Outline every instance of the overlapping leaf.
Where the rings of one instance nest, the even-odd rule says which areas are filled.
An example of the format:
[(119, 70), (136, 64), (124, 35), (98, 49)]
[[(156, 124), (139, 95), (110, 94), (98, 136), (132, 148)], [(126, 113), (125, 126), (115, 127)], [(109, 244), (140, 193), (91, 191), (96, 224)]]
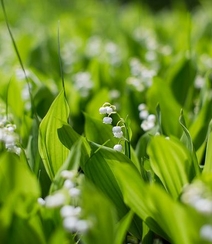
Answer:
[(65, 160), (67, 158), (69, 151), (59, 140), (57, 131), (62, 125), (61, 121), (66, 122), (69, 115), (69, 111), (64, 94), (63, 90), (57, 97), (52, 104), (48, 112), (42, 121), (40, 125), (39, 132), (39, 151), (44, 164), (46, 170), (51, 180), (53, 180), (54, 176)]
[[(116, 207), (119, 219), (125, 216), (129, 210), (127, 206), (123, 203), (123, 197), (118, 184), (114, 175), (110, 168), (109, 164), (111, 161), (115, 163), (123, 162), (127, 162), (135, 167), (131, 161), (123, 154), (102, 146), (94, 144), (91, 144), (93, 152), (92, 155), (86, 164), (84, 170), (86, 176), (100, 189), (109, 197)], [(138, 237), (141, 238), (142, 236), (142, 225), (141, 221), (136, 221), (134, 217), (130, 230)], [(128, 181), (128, 178), (125, 179)]]
[(173, 199), (160, 187), (156, 185), (147, 185), (141, 178), (137, 171), (134, 167), (128, 163), (119, 163), (111, 161), (109, 163), (122, 191), (125, 203), (145, 221), (149, 228), (159, 235), (175, 244), (181, 243), (184, 244), (195, 244), (202, 243), (200, 239), (199, 232), (200, 227), (203, 225), (204, 221), (197, 212), (177, 202)]
[(182, 190), (183, 186), (190, 182), (193, 178), (195, 176), (193, 172), (193, 163), (191, 158), (186, 148), (176, 139), (167, 139), (161, 136), (158, 136), (153, 138), (148, 148), (148, 152), (150, 159), (150, 163), (153, 170), (158, 177), (159, 177), (165, 188), (175, 199), (177, 199)]

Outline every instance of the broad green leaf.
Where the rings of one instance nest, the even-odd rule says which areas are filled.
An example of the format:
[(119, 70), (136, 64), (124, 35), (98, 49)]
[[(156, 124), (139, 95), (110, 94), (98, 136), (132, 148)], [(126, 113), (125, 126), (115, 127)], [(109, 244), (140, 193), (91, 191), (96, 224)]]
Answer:
[(146, 184), (141, 178), (137, 171), (134, 167), (128, 163), (118, 163), (112, 161), (109, 163), (122, 191), (125, 203), (144, 220), (151, 230), (174, 244), (182, 243), (183, 244), (195, 244), (202, 243), (199, 234), (200, 227), (204, 224), (204, 220), (197, 212), (190, 208), (177, 202), (173, 199), (160, 187), (154, 184), (150, 185)]
[(133, 211), (129, 211), (129, 213), (128, 213), (121, 219), (117, 225), (115, 239), (114, 243), (119, 244), (125, 243), (124, 242), (125, 238), (129, 228), (134, 215)]
[(212, 117), (212, 108), (211, 110), (212, 104), (212, 100), (207, 97), (207, 98), (199, 113), (189, 128), (190, 133), (193, 140), (194, 146), (197, 151), (205, 141), (208, 130), (208, 126), (210, 121)]
[(163, 81), (156, 77), (153, 83), (153, 84), (149, 89), (147, 93), (147, 103), (149, 108), (150, 108), (153, 112), (158, 105), (159, 104), (160, 105), (161, 113), (161, 124), (163, 131), (166, 135), (170, 135), (171, 134), (176, 136), (180, 135), (181, 131), (178, 120), (181, 108), (179, 104), (174, 97), (172, 93), (170, 88), (167, 83)]
[[(81, 136), (68, 124), (63, 123), (63, 125), (62, 127), (58, 129), (58, 136), (62, 144), (67, 148), (72, 151), (67, 159), (67, 161), (61, 169), (65, 168), (63, 167), (68, 167), (69, 169), (76, 166), (77, 164), (78, 166), (78, 159), (77, 162), (73, 167), (73, 157), (71, 156), (73, 153), (73, 156), (79, 159), (79, 155), (80, 157), (80, 165), (84, 170), (84, 166), (90, 154), (90, 148), (89, 144), (85, 138)], [(69, 164), (69, 166), (66, 165)], [(73, 149), (71, 148), (74, 147)], [(77, 148), (78, 146), (78, 150)]]
[(91, 222), (91, 227), (82, 237), (83, 242), (89, 244), (97, 243), (108, 244), (114, 243), (115, 231), (115, 224), (117, 221), (117, 216), (115, 208), (111, 201), (91, 184), (87, 179), (82, 185), (82, 200), (83, 218)]
[(63, 122), (61, 127), (57, 129), (58, 135), (59, 138), (61, 142), (66, 148), (70, 150), (73, 145), (80, 137), (80, 135), (68, 124), (64, 122)]
[(176, 64), (171, 67), (170, 72), (171, 73), (169, 78), (169, 84), (176, 100), (177, 100), (180, 105), (186, 109), (190, 109), (193, 104), (193, 100), (194, 84), (193, 86), (195, 76), (196, 74), (196, 69), (191, 59), (183, 58), (183, 59), (178, 61)]
[(150, 143), (147, 151), (150, 159), (150, 164), (154, 172), (159, 178), (163, 184), (165, 188), (171, 195), (175, 199), (177, 199), (182, 190), (183, 186), (190, 182), (193, 178), (195, 176), (193, 168), (192, 160), (186, 148), (176, 138), (175, 140), (171, 139), (167, 139), (161, 136), (157, 136), (152, 139)]
[(52, 104), (48, 112), (42, 121), (40, 125), (39, 134), (39, 151), (44, 164), (46, 170), (51, 180), (53, 179), (58, 170), (67, 158), (69, 151), (60, 141), (58, 137), (57, 131), (61, 126), (61, 121), (66, 122), (69, 115), (69, 111), (68, 106), (66, 101), (63, 90), (57, 97)]
[(198, 175), (200, 172), (199, 164), (198, 163), (196, 153), (194, 149), (193, 143), (192, 140), (190, 133), (187, 128), (185, 123), (184, 114), (183, 116), (183, 111), (181, 111), (181, 114), (179, 119), (180, 125), (181, 125), (183, 129), (183, 133), (181, 137), (181, 141), (182, 141), (189, 151), (191, 155), (193, 161), (193, 165), (195, 170), (196, 175)]
[[(12, 243), (16, 242), (23, 243), (28, 243), (23, 238), (25, 233), (26, 238), (28, 235), (28, 240), (32, 241), (29, 243), (44, 243), (43, 235), (41, 225), (38, 220), (35, 216), (37, 205), (37, 199), (40, 195), (40, 191), (38, 183), (36, 178), (29, 169), (23, 161), (16, 155), (10, 153), (0, 154), (0, 184), (1, 188), (0, 199), (0, 243), (10, 243), (9, 239)], [(14, 230), (11, 232), (9, 231)]]
[(209, 125), (208, 134), (206, 151), (205, 162), (203, 172), (212, 172), (212, 120)]
[(63, 184), (64, 180), (65, 179), (61, 177), (61, 172), (64, 170), (73, 170), (77, 171), (81, 165), (82, 169), (85, 167), (83, 167), (87, 160), (88, 160), (90, 152), (90, 147), (87, 141), (82, 137), (80, 137), (74, 144), (71, 148), (71, 149), (68, 156), (66, 160), (59, 170), (58, 171), (51, 186), (50, 192), (53, 192), (61, 188)]
[[(122, 153), (117, 152), (111, 149), (98, 145), (92, 143), (91, 146), (93, 150), (93, 153), (88, 161), (85, 165), (84, 172), (87, 177), (104, 193), (109, 197), (116, 207), (119, 219), (126, 215), (129, 210), (123, 202), (123, 197), (118, 184), (110, 168), (109, 164), (111, 161), (115, 163), (123, 162), (127, 162), (133, 165), (132, 161)], [(133, 220), (132, 226), (131, 227), (131, 231), (138, 237), (142, 237), (142, 229), (137, 221)]]

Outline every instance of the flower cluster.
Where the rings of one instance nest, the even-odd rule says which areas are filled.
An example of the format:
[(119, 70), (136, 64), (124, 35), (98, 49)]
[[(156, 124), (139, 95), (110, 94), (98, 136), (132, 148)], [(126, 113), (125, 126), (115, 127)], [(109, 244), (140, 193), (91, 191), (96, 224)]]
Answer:
[(4, 142), (3, 143), (6, 149), (10, 152), (16, 153), (16, 154), (20, 155), (21, 151), (21, 148), (17, 146), (17, 142), (18, 142), (19, 138), (18, 134), (14, 131), (16, 130), (16, 125), (12, 123), (8, 117), (9, 116), (1, 115), (0, 116), (0, 142)]
[(147, 131), (151, 129), (155, 126), (156, 118), (157, 117), (153, 114), (149, 114), (149, 113), (145, 104), (144, 105), (143, 103), (138, 106), (139, 114), (140, 119), (142, 120), (141, 127), (144, 131)]
[(79, 91), (80, 95), (83, 97), (88, 97), (92, 88), (93, 88), (93, 82), (91, 78), (91, 74), (88, 72), (77, 72), (73, 77), (73, 84), (76, 90)]
[(80, 188), (79, 187), (79, 181), (80, 179), (77, 172), (73, 170), (72, 171), (66, 170), (65, 170), (61, 172), (61, 176), (64, 180), (64, 182), (62, 188), (51, 195), (49, 195), (44, 199), (40, 198), (39, 197), (38, 202), (41, 206), (45, 206), (47, 208), (60, 208), (60, 213), (62, 220), (63, 226), (66, 231), (72, 233), (79, 233), (81, 234), (87, 232), (89, 228), (89, 223), (88, 221), (81, 218), (82, 212), (82, 210), (78, 203), (81, 192)]
[(99, 109), (99, 113), (101, 114), (108, 115), (103, 118), (103, 123), (108, 124), (112, 124), (112, 118), (110, 117), (111, 115), (116, 113), (116, 108), (115, 106), (110, 104), (111, 103), (106, 103), (101, 107)]
[(111, 40), (103, 41), (103, 39), (101, 37), (97, 36), (92, 36), (88, 39), (85, 52), (89, 58), (97, 57), (101, 60), (105, 62), (105, 60), (109, 62), (112, 65), (110, 66), (115, 66), (115, 67), (120, 65), (122, 57), (121, 58), (121, 53), (118, 45), (112, 41)]
[(123, 118), (120, 117), (117, 113), (116, 108), (115, 106), (110, 104), (111, 103), (105, 103), (101, 108), (100, 106), (99, 113), (102, 114), (106, 114), (107, 116), (103, 118), (103, 123), (108, 124), (112, 124), (112, 118), (110, 117), (112, 114), (116, 114), (118, 115), (120, 119), (116, 125), (117, 126), (112, 127), (112, 132), (114, 136), (114, 137), (119, 139), (119, 142), (115, 145), (114, 145), (113, 149), (120, 152), (124, 149), (123, 148), (121, 144), (122, 141), (126, 140), (124, 136), (124, 134), (122, 130), (125, 126)]
[(137, 91), (142, 92), (148, 89), (152, 84), (152, 80), (153, 78), (156, 74), (154, 70), (148, 69), (141, 64), (140, 60), (139, 60), (136, 58), (132, 58), (130, 61), (130, 66), (131, 76), (127, 78), (127, 84), (128, 84), (135, 88)]

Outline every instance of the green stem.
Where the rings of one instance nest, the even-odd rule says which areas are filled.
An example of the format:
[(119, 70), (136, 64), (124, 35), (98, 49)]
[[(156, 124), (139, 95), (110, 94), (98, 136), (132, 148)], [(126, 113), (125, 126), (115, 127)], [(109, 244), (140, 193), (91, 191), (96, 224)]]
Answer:
[(125, 144), (125, 155), (130, 159), (131, 158), (130, 143), (130, 137), (128, 127), (126, 123), (124, 123), (125, 125), (125, 139), (126, 137)]

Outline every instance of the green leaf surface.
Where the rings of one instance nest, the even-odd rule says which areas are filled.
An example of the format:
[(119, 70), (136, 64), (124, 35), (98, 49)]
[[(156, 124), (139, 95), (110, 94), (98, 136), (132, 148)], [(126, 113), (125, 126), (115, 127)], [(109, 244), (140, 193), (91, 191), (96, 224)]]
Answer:
[(68, 149), (70, 150), (73, 145), (80, 137), (80, 135), (68, 124), (64, 122), (61, 122), (62, 126), (61, 127), (57, 129), (58, 135), (58, 137), (63, 145)]
[(69, 114), (69, 109), (64, 96), (63, 90), (57, 97), (52, 104), (48, 112), (42, 121), (40, 125), (39, 132), (39, 151), (44, 164), (46, 171), (52, 181), (56, 173), (66, 159), (68, 155), (69, 151), (60, 141), (58, 137), (57, 131), (61, 126), (61, 121), (66, 122), (68, 118)]
[(81, 137), (74, 143), (74, 144), (71, 148), (71, 149), (67, 158), (64, 163), (58, 171), (51, 186), (50, 192), (53, 192), (61, 188), (64, 182), (64, 178), (61, 177), (61, 172), (64, 170), (73, 170), (78, 171), (80, 167), (84, 168), (84, 166), (88, 159), (90, 154), (90, 147), (88, 143), (85, 138)]
[[(123, 197), (118, 184), (110, 168), (109, 164), (111, 161), (115, 163), (123, 162), (127, 162), (130, 164), (134, 165), (130, 159), (123, 154), (102, 146), (97, 145), (92, 143), (91, 146), (93, 150), (93, 153), (88, 161), (85, 166), (84, 171), (86, 176), (104, 193), (109, 197), (116, 207), (119, 219), (126, 215), (129, 210), (127, 206), (123, 203)], [(131, 227), (131, 231), (138, 237), (142, 237), (142, 230), (140, 227), (140, 223), (134, 221)]]
[(115, 242), (113, 243), (119, 244), (123, 244), (126, 237), (127, 232), (129, 228), (134, 215), (133, 211), (129, 211), (129, 213), (128, 213), (121, 219), (117, 225), (115, 238)]
[(192, 137), (195, 149), (198, 150), (204, 142), (206, 140), (206, 136), (208, 131), (208, 124), (209, 124), (212, 117), (212, 100), (207, 97), (205, 103), (202, 107), (200, 111), (197, 116), (193, 122), (189, 127), (189, 129), (191, 136)]
[(209, 125), (208, 132), (207, 144), (206, 149), (205, 163), (203, 171), (204, 173), (207, 172), (207, 173), (210, 172), (211, 174), (212, 170), (212, 120)]
[[(177, 202), (173, 199), (160, 187), (156, 185), (149, 185), (144, 182), (134, 167), (128, 163), (119, 163), (111, 161), (110, 164), (113, 172), (118, 182), (120, 187), (123, 194), (125, 203), (145, 221), (149, 228), (159, 235), (168, 240), (172, 243), (176, 244), (180, 243), (185, 244), (195, 244), (202, 243), (198, 232), (200, 228), (204, 222), (198, 213), (192, 209), (185, 206)], [(128, 179), (126, 182), (126, 178)]]
[(191, 158), (186, 148), (176, 139), (167, 139), (161, 136), (155, 136), (151, 141), (148, 148), (148, 154), (150, 159), (150, 163), (153, 170), (155, 174), (159, 177), (165, 188), (171, 195), (175, 199), (177, 199), (182, 190), (183, 186), (190, 182), (193, 178), (195, 176), (193, 172), (193, 166)]
[(196, 73), (196, 69), (192, 60), (184, 57), (179, 61), (176, 64), (171, 67), (170, 72), (169, 82), (172, 92), (174, 96), (181, 106), (187, 109), (191, 109), (192, 103), (193, 97), (192, 97), (194, 90), (194, 85), (193, 87), (194, 80)]
[(29, 243), (44, 243), (43, 235), (42, 231), (41, 226), (38, 220), (34, 218), (36, 211), (37, 203), (37, 199), (40, 195), (40, 189), (36, 178), (29, 169), (26, 165), (18, 156), (8, 153), (0, 154), (0, 184), (1, 188), (0, 199), (0, 242), (3, 243), (27, 243), (26, 239), (22, 238), (28, 236), (28, 240), (32, 241)]
[(150, 88), (147, 93), (147, 103), (149, 108), (153, 111), (155, 110), (159, 103), (160, 107), (161, 113), (161, 124), (163, 131), (166, 135), (170, 135), (171, 134), (176, 136), (180, 135), (181, 131), (178, 120), (181, 108), (179, 104), (174, 97), (172, 93), (170, 88), (167, 83), (163, 81), (156, 77), (153, 84)]
[(83, 243), (90, 244), (96, 243), (109, 244), (114, 243), (115, 229), (115, 224), (117, 220), (117, 217), (115, 208), (111, 201), (91, 184), (88, 180), (83, 182), (82, 191), (82, 200), (83, 216), (86, 220), (91, 221), (91, 229), (86, 232), (82, 237)]
[(191, 155), (193, 162), (193, 164), (196, 176), (197, 175), (199, 175), (200, 171), (199, 165), (197, 159), (196, 153), (194, 148), (193, 143), (189, 130), (187, 129), (183, 113), (183, 111), (181, 111), (181, 114), (179, 119), (180, 125), (181, 125), (183, 129), (183, 133), (181, 137), (181, 141), (182, 141), (189, 151)]

